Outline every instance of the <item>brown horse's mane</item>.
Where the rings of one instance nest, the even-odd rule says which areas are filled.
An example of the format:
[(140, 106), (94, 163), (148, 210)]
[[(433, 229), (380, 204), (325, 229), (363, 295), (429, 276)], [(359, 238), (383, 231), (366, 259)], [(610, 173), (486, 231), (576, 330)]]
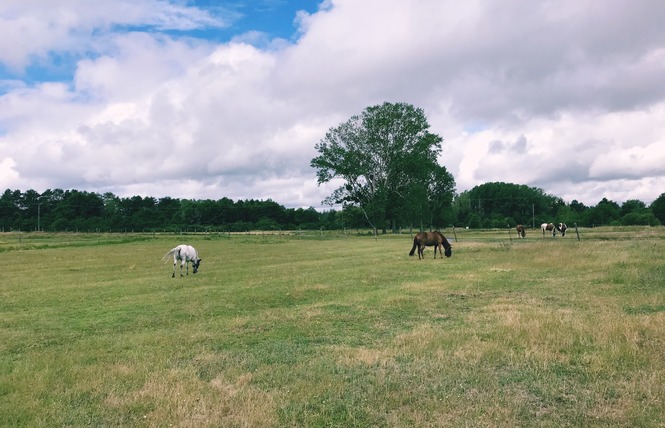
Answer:
[(442, 245), (447, 249), (451, 248), (451, 246), (447, 239), (445, 237), (440, 231), (436, 230), (434, 233), (438, 234), (441, 237), (442, 241)]

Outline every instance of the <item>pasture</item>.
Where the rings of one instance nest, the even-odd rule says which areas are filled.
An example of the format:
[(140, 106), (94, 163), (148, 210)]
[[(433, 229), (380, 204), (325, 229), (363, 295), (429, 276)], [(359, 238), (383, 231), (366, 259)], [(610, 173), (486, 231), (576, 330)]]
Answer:
[[(541, 238), (539, 229), (528, 229), (526, 239), (509, 239), (508, 231), (457, 231), (457, 243), (449, 230), (443, 232), (453, 246), (453, 257), (433, 260), (431, 246), (422, 261), (407, 255), (413, 243), (408, 234), (373, 237), (344, 235), (102, 235), (0, 234), (1, 275), (0, 284), (0, 426), (293, 427), (534, 426), (664, 426), (665, 403), (665, 227), (621, 229), (600, 228), (584, 231), (580, 242), (571, 229), (565, 238)], [(173, 264), (159, 261), (168, 250), (182, 242), (195, 246), (203, 260), (197, 275), (171, 279)]]

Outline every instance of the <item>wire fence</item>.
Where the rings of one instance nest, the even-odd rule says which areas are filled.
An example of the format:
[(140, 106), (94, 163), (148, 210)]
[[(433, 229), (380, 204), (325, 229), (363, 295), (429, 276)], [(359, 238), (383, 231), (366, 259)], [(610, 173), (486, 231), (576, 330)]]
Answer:
[[(308, 239), (327, 240), (361, 238), (384, 239), (410, 239), (421, 230), (413, 228), (384, 232), (368, 229), (314, 230), (256, 230), (241, 232), (194, 230), (166, 231), (151, 230), (147, 231), (107, 232), (98, 231), (88, 232), (22, 232), (18, 231), (0, 232), (0, 252), (5, 251), (76, 246), (120, 244), (159, 239), (177, 238), (181, 240), (188, 239), (220, 240), (231, 239), (248, 239), (258, 241), (262, 239)], [(499, 229), (472, 229), (452, 227), (440, 229), (450, 242), (532, 242), (538, 240), (557, 240), (575, 242), (607, 240), (665, 240), (665, 226), (607, 226), (592, 228), (571, 226), (563, 237), (559, 232), (555, 237), (550, 231), (543, 234), (540, 229), (526, 229), (526, 236), (520, 239), (514, 227)]]

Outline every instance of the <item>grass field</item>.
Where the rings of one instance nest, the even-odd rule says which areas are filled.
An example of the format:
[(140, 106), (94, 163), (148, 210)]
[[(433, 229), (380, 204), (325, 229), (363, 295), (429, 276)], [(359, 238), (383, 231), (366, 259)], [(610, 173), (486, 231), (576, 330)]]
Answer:
[[(430, 248), (424, 260), (406, 256), (412, 245), (409, 236), (295, 235), (148, 235), (0, 234), (2, 269), (0, 284), (0, 426), (295, 427), (532, 426), (543, 427), (614, 426), (653, 427), (665, 425), (665, 228), (599, 229), (561, 237), (544, 239), (532, 230), (523, 241), (502, 231), (458, 231), (451, 258), (433, 260)], [(198, 275), (171, 279), (172, 265), (159, 261), (163, 254), (180, 242), (195, 245), (203, 259)]]

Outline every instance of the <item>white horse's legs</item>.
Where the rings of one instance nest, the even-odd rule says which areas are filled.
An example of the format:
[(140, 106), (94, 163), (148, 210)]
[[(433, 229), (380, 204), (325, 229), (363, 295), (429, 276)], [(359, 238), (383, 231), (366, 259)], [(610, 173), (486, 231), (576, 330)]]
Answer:
[(180, 262), (180, 277), (184, 276), (183, 273), (183, 264), (185, 268), (185, 275), (188, 275), (188, 262), (184, 259), (182, 259), (174, 258), (173, 269), (172, 278), (175, 278), (177, 268), (177, 264), (179, 260)]
[(178, 257), (179, 256), (174, 256), (173, 270), (172, 277), (173, 278), (175, 277), (178, 259), (180, 262), (180, 275), (182, 278), (183, 274), (183, 266), (184, 260)]

